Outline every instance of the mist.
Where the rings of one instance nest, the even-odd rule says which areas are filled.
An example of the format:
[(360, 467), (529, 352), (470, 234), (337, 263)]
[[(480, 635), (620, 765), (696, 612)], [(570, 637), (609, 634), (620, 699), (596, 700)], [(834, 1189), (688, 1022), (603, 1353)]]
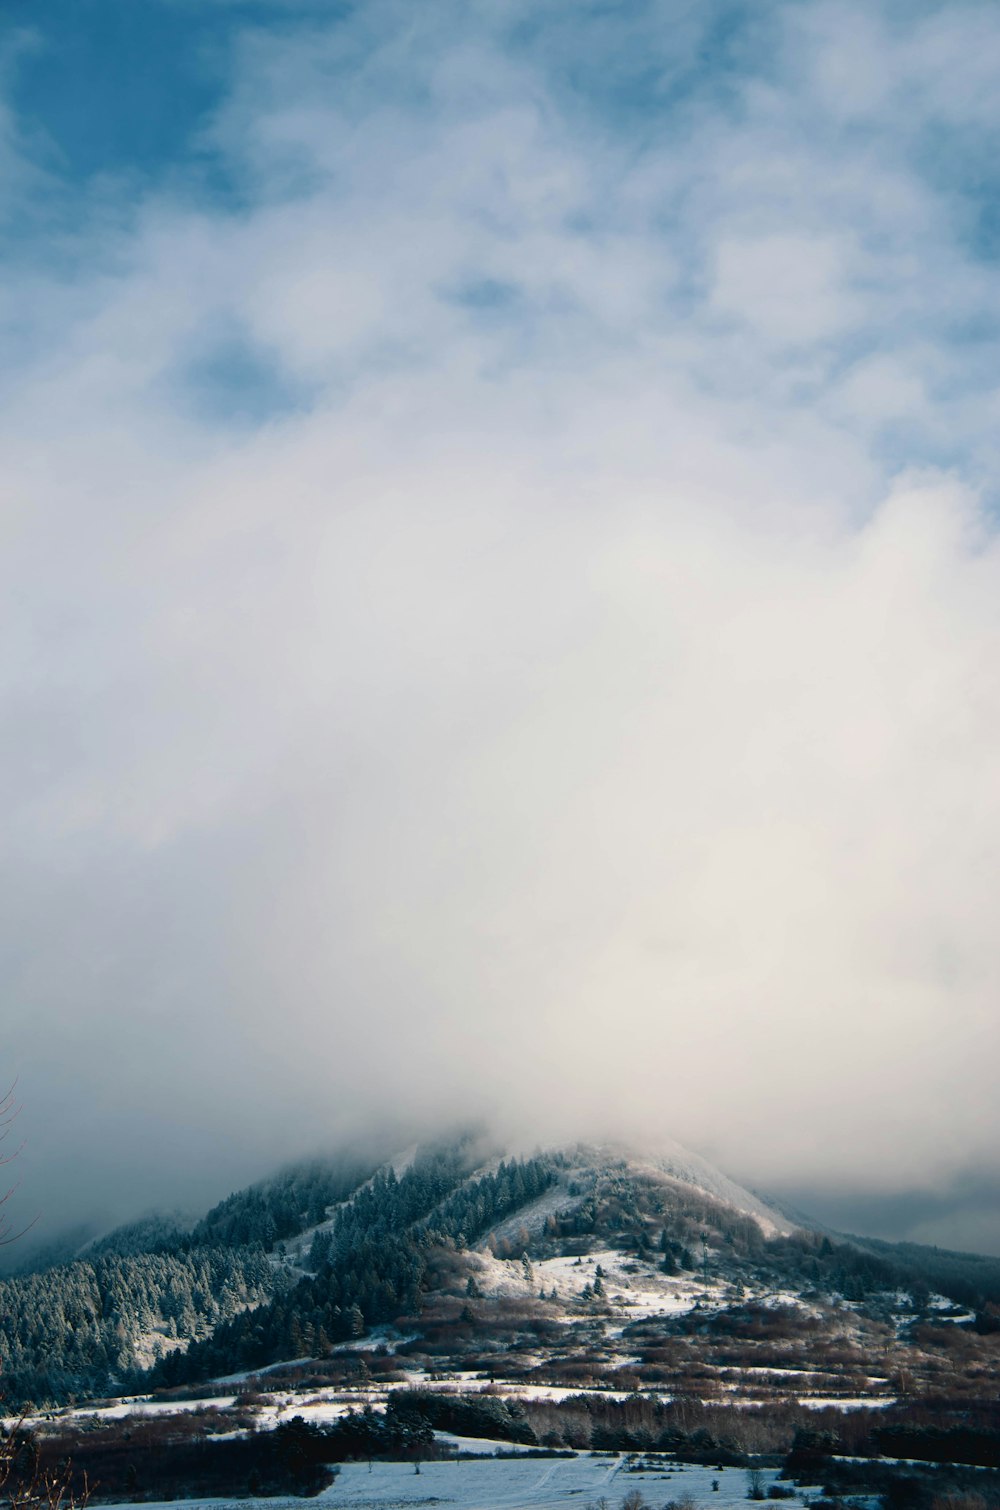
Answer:
[[(92, 1215), (105, 1222), (157, 1205), (202, 1206), (282, 1162), (390, 1121), (421, 1128), (483, 1115), (528, 1141), (607, 1134), (687, 1142), (739, 1177), (889, 1231), (1000, 1246), (996, 1225), (1000, 842), (1000, 550), (997, 537), (997, 264), (983, 222), (978, 157), (1000, 128), (995, 53), (979, 7), (746, 6), (722, 48), (717, 9), (652, 3), (617, 23), (597, 7), (374, 4), (334, 20), (305, 6), (237, 12), (215, 59), (214, 99), (168, 162), (74, 180), (14, 96), (10, 62), (3, 173), (11, 210), (36, 209), (12, 245), (0, 302), (4, 330), (0, 683), (5, 821), (0, 867), (3, 1057), (24, 1107), (17, 1210), (51, 1228)], [(948, 141), (947, 173), (925, 142)]]

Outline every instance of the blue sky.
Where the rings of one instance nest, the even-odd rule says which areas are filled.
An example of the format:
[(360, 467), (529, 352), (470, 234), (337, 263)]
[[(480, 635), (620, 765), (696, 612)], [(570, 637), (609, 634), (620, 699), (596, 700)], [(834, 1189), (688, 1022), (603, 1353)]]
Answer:
[(70, 186), (103, 174), (138, 174), (146, 181), (190, 159), (193, 134), (218, 97), (226, 46), (240, 20), (237, 8), (180, 6), (168, 3), (131, 4), (126, 0), (69, 0), (44, 7), (16, 2), (5, 9), (9, 28), (21, 31), (20, 56), (14, 68), (10, 98), (27, 134), (41, 157)]
[[(220, 1146), (207, 1183), (251, 1175), (274, 1145), (245, 1109), (262, 1083), (295, 1119), (278, 1153), (314, 1142), (383, 1094), (414, 1112), (468, 1109), (468, 1063), (484, 1066), (472, 1100), (569, 1128), (616, 1116), (694, 1143), (758, 1183), (934, 1192), (906, 1209), (955, 1213), (940, 1191), (994, 1188), (997, 947), (1000, 558), (995, 529), (1000, 408), (996, 173), (1000, 31), (992, 5), (877, 3), (546, 3), (327, 4), (70, 0), (5, 10), (0, 178), (6, 208), (0, 310), (4, 520), (0, 676), (10, 813), (0, 945), (13, 1053), (37, 1121), (32, 1179), (51, 1179), (70, 1124), (108, 1188), (169, 1191), (192, 1146)], [(998, 1245), (994, 1217), (968, 1208), (966, 1240)], [(602, 1049), (612, 1019), (622, 1052)]]
[[(678, 263), (664, 296), (682, 318), (705, 313), (705, 269), (727, 223), (757, 223), (815, 239), (821, 255), (840, 261), (839, 287), (869, 295), (855, 319), (809, 343), (821, 368), (800, 367), (807, 402), (873, 356), (930, 342), (935, 360), (922, 379), (947, 404), (986, 383), (998, 357), (994, 294), (998, 141), (988, 84), (995, 29), (986, 7), (709, 4), (586, 5), (492, 6), (425, 8), (418, 20), (406, 7), (172, 0), (83, 0), (39, 9), (24, 0), (7, 9), (6, 80), (14, 175), (7, 198), (9, 256), (68, 270), (120, 250), (104, 232), (167, 203), (209, 216), (253, 215), (274, 192), (299, 203), (320, 202), (331, 182), (312, 142), (292, 132), (281, 156), (242, 151), (240, 118), (274, 123), (284, 108), (271, 90), (300, 88), (335, 131), (361, 130), (393, 109), (423, 132), (465, 107), (443, 63), (451, 51), (468, 62), (470, 89), (485, 77), (484, 99), (520, 85), (549, 112), (547, 124), (593, 145), (591, 192), (566, 209), (563, 228), (594, 244), (618, 220), (615, 193), (647, 174), (661, 183), (643, 207), (645, 237)], [(888, 466), (930, 462), (976, 468), (975, 450), (987, 449), (975, 481), (989, 490), (994, 455), (987, 422), (976, 433), (908, 413), (881, 415), (869, 440)], [(236, 337), (190, 363), (193, 384), (218, 373), (215, 415), (237, 383), (243, 346), (248, 394), (234, 399), (237, 414), (268, 415), (263, 361)], [(909, 195), (910, 219), (880, 214), (881, 192)], [(472, 268), (457, 288), (519, 289)], [(276, 413), (299, 399), (300, 383), (274, 383)], [(754, 182), (752, 161), (735, 163), (742, 137), (771, 177)], [(977, 50), (978, 80), (959, 73), (962, 46)], [(529, 301), (506, 298), (512, 326), (531, 309)]]

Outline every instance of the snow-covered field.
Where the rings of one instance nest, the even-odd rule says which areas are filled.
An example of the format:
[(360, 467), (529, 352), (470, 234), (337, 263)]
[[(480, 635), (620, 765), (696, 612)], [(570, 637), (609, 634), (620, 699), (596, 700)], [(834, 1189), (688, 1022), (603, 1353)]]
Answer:
[[(419, 1510), (429, 1506), (453, 1507), (457, 1510), (560, 1510), (563, 1506), (596, 1507), (603, 1501), (608, 1510), (616, 1510), (629, 1490), (638, 1489), (653, 1510), (689, 1495), (700, 1510), (746, 1510), (747, 1474), (742, 1470), (665, 1463), (639, 1468), (642, 1459), (628, 1456), (578, 1453), (570, 1457), (551, 1459), (517, 1456), (421, 1463), (419, 1475), (409, 1463), (343, 1464), (333, 1484), (318, 1496), (318, 1504), (362, 1510)], [(224, 1510), (228, 1505), (260, 1505), (261, 1501), (219, 1500), (184, 1502), (193, 1510)], [(266, 1504), (276, 1510), (300, 1510), (301, 1500), (269, 1499)], [(464, 1450), (476, 1451), (476, 1439), (448, 1439)], [(799, 1497), (781, 1502), (791, 1510), (800, 1510), (806, 1501)]]
[[(746, 1510), (747, 1477), (743, 1471), (683, 1467), (630, 1471), (626, 1457), (579, 1454), (567, 1459), (503, 1459), (426, 1464), (418, 1477), (409, 1464), (375, 1464), (370, 1475), (365, 1464), (344, 1466), (333, 1487), (321, 1497), (331, 1503), (349, 1505), (359, 1510), (384, 1510), (435, 1503), (454, 1506), (459, 1510), (554, 1510), (565, 1505), (597, 1505), (602, 1499), (615, 1508), (629, 1490), (639, 1488), (650, 1505), (658, 1508), (689, 1493), (700, 1507)], [(712, 1490), (713, 1480), (719, 1484), (719, 1490)]]
[(123, 1419), (133, 1415), (184, 1415), (203, 1410), (220, 1411), (234, 1407), (237, 1396), (231, 1395), (217, 1396), (201, 1401), (157, 1400), (146, 1397), (125, 1397), (113, 1404), (65, 1407), (24, 1417), (24, 1424), (32, 1428), (43, 1427), (46, 1422), (92, 1421), (97, 1423)]

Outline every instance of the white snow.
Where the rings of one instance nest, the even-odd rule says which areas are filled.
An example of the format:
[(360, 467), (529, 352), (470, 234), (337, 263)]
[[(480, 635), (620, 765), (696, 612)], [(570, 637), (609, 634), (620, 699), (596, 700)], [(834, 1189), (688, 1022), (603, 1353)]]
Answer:
[(272, 1372), (294, 1367), (306, 1365), (314, 1361), (310, 1355), (298, 1358), (287, 1360), (268, 1365), (264, 1365), (256, 1369), (241, 1371), (218, 1377), (212, 1382), (216, 1385), (239, 1384), (262, 1378)]
[(25, 1417), (25, 1424), (31, 1427), (44, 1427), (46, 1422), (72, 1420), (76, 1422), (87, 1421), (98, 1422), (122, 1419), (132, 1415), (177, 1415), (207, 1410), (220, 1411), (236, 1405), (237, 1396), (229, 1395), (203, 1400), (155, 1400), (148, 1397), (126, 1397), (111, 1405), (66, 1407)]
[(450, 1448), (453, 1452), (494, 1456), (535, 1452), (536, 1448), (494, 1439), (467, 1437), (444, 1431), (435, 1431), (435, 1439), (440, 1445)]
[(626, 1160), (631, 1172), (645, 1173), (661, 1178), (665, 1176), (679, 1184), (693, 1187), (706, 1193), (722, 1203), (755, 1218), (766, 1236), (792, 1233), (796, 1225), (749, 1190), (735, 1182), (706, 1160), (672, 1140), (661, 1140), (659, 1148), (653, 1153), (622, 1145), (603, 1145), (597, 1148), (581, 1145), (577, 1151), (589, 1165)]
[[(583, 1257), (559, 1256), (532, 1261), (532, 1278), (527, 1277), (520, 1259), (500, 1259), (488, 1251), (477, 1253), (476, 1281), (485, 1296), (537, 1297), (541, 1291), (547, 1299), (553, 1290), (560, 1301), (580, 1299), (585, 1288), (593, 1289), (598, 1265), (602, 1270), (603, 1300), (620, 1320), (619, 1333), (626, 1324), (655, 1315), (684, 1314), (699, 1304), (706, 1306), (720, 1306), (729, 1290), (726, 1283), (712, 1279), (705, 1281), (690, 1276), (666, 1276), (649, 1263), (638, 1262), (635, 1257), (610, 1248), (600, 1248)], [(781, 1297), (780, 1303), (794, 1303), (794, 1297)], [(559, 1319), (570, 1321), (576, 1319), (572, 1313)]]
[[(568, 1505), (582, 1507), (605, 1499), (609, 1507), (617, 1507), (629, 1489), (639, 1489), (654, 1506), (689, 1494), (703, 1510), (746, 1510), (747, 1475), (743, 1469), (701, 1467), (616, 1454), (577, 1453), (563, 1458), (531, 1458), (524, 1455), (422, 1463), (417, 1474), (412, 1463), (355, 1463), (342, 1465), (332, 1486), (321, 1493), (313, 1503), (350, 1507), (354, 1510), (419, 1510), (433, 1505), (461, 1510), (561, 1510)], [(222, 1510), (235, 1505), (258, 1505), (262, 1502), (231, 1498), (184, 1502), (186, 1510)], [(300, 1510), (302, 1501), (290, 1499), (268, 1499), (270, 1510)], [(781, 1502), (791, 1510), (802, 1510), (805, 1501), (800, 1496)], [(773, 1470), (764, 1470), (766, 1483), (777, 1477)]]
[(812, 1396), (806, 1395), (797, 1397), (799, 1405), (809, 1409), (823, 1409), (828, 1407), (842, 1410), (867, 1409), (884, 1409), (896, 1403), (896, 1397), (878, 1396), (859, 1396), (855, 1397), (833, 1396)]

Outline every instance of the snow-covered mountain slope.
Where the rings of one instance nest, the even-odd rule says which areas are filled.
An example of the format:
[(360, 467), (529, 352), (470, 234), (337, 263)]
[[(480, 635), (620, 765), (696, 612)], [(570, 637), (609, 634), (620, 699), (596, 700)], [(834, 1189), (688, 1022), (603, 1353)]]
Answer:
[[(898, 1254), (808, 1230), (689, 1150), (665, 1142), (651, 1148), (585, 1141), (517, 1156), (478, 1133), (422, 1145), (403, 1145), (386, 1159), (336, 1156), (294, 1168), (230, 1196), (185, 1234), (156, 1223), (135, 1224), (62, 1269), (2, 1286), (0, 1297), (0, 1388), (10, 1400), (95, 1396), (116, 1389), (184, 1386), (295, 1360), (344, 1382), (367, 1370), (369, 1377), (496, 1377), (498, 1351), (510, 1382), (522, 1388), (571, 1389), (583, 1382), (626, 1391), (668, 1377), (687, 1390), (704, 1377), (698, 1349), (721, 1367), (725, 1335), (749, 1338), (757, 1369), (811, 1366), (827, 1392), (832, 1353), (855, 1360), (849, 1388), (887, 1371), (865, 1352), (920, 1325), (990, 1326), (988, 1308), (1000, 1299), (1000, 1265), (934, 1252)], [(787, 1334), (788, 1346), (757, 1345), (777, 1329)], [(934, 1292), (957, 1303), (947, 1314)]]
[(581, 1160), (601, 1165), (620, 1160), (635, 1174), (666, 1176), (682, 1185), (691, 1187), (737, 1211), (753, 1217), (767, 1236), (792, 1233), (796, 1225), (780, 1212), (697, 1154), (674, 1142), (658, 1139), (653, 1147), (642, 1149), (627, 1144), (577, 1145)]

